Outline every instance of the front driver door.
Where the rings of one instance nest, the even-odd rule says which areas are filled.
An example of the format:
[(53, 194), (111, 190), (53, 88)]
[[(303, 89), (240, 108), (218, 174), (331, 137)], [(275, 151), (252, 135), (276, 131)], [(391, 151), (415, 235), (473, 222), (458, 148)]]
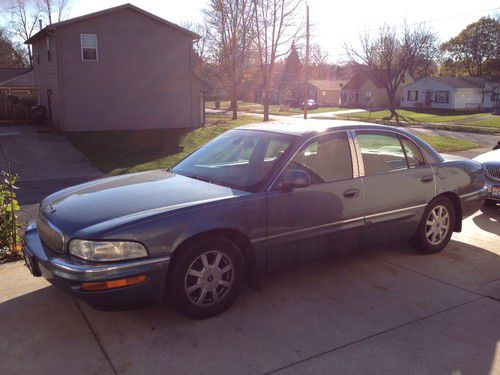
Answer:
[(270, 266), (302, 259), (319, 256), (341, 247), (344, 248), (357, 245), (360, 229), (363, 225), (363, 191), (361, 179), (357, 177), (357, 161), (354, 165), (351, 156), (351, 150), (355, 148), (349, 137), (349, 133), (345, 131), (337, 131), (315, 137), (306, 142), (279, 175), (283, 176), (287, 169), (300, 169), (308, 173), (311, 179), (311, 185), (291, 191), (280, 191), (278, 187), (280, 180), (279, 176), (268, 193), (268, 237)]

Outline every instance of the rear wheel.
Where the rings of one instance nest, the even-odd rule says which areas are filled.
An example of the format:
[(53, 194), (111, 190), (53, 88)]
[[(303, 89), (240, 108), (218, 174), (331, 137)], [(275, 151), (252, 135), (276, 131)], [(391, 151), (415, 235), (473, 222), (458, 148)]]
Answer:
[(430, 202), (425, 211), (416, 233), (410, 242), (410, 245), (417, 250), (424, 253), (435, 253), (441, 251), (449, 243), (455, 224), (455, 211), (453, 205), (449, 199), (442, 197)]
[(236, 298), (239, 292), (244, 273), (244, 262), (242, 254), (237, 245), (228, 239), (220, 237), (206, 237), (196, 241), (183, 249), (181, 254), (172, 265), (170, 278), (168, 287), (169, 299), (181, 312), (191, 317), (200, 319), (210, 317), (219, 314), (228, 308)]

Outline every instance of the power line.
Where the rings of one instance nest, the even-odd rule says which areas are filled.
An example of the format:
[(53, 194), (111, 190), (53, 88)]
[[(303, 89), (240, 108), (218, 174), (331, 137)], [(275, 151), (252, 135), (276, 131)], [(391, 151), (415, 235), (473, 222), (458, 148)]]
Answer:
[[(438, 19), (427, 20), (406, 24), (395, 25), (394, 28), (403, 28), (408, 26), (412, 26), (432, 23), (460, 18), (466, 17), (468, 16), (492, 12), (500, 9), (500, 6), (495, 8), (489, 9), (470, 13), (447, 17), (438, 18)], [(354, 34), (358, 34), (370, 31), (377, 31), (383, 24), (375, 28), (353, 31), (339, 33), (335, 33), (336, 36), (350, 35)]]

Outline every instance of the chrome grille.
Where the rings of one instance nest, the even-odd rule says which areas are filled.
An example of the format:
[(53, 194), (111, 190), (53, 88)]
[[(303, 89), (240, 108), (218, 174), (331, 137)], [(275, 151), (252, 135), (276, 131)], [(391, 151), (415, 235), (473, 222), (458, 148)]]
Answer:
[(500, 181), (500, 162), (485, 162), (484, 165), (486, 176), (491, 179), (496, 181)]
[(61, 231), (46, 219), (41, 212), (39, 212), (37, 218), (36, 222), (37, 230), (39, 234), (41, 241), (52, 250), (56, 252), (61, 253), (65, 252), (65, 244), (64, 237)]

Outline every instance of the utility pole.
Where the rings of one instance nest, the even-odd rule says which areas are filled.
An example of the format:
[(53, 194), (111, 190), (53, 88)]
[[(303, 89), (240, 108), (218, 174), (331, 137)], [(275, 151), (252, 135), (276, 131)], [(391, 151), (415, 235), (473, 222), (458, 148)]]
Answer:
[(304, 119), (307, 119), (307, 115), (308, 107), (307, 109), (308, 91), (308, 78), (309, 56), (309, 35), (310, 37), (309, 30), (309, 6), (306, 2), (306, 53), (304, 65), (304, 105), (303, 107)]

